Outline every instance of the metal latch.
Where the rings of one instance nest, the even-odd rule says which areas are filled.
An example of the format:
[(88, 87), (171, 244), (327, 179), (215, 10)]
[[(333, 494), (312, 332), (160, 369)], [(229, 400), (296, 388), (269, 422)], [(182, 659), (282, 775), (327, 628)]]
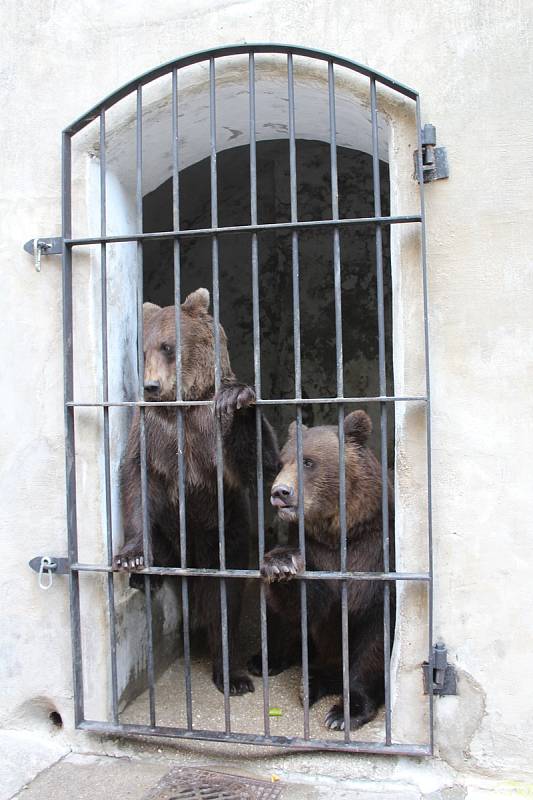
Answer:
[[(425, 124), (421, 132), (422, 152), (422, 164), (423, 182), (426, 183), (450, 177), (449, 176), (449, 168), (446, 147), (436, 147), (436, 129), (434, 125), (430, 124)], [(418, 150), (414, 150), (414, 157), (415, 170), (414, 177), (420, 183)]]
[(29, 565), (39, 576), (39, 588), (46, 590), (52, 587), (53, 579), (53, 575), (56, 574), (60, 575), (69, 574), (70, 570), (69, 559), (61, 557), (39, 556), (29, 560)]
[(28, 241), (24, 245), (24, 250), (34, 257), (34, 265), (37, 272), (41, 272), (41, 259), (42, 255), (61, 254), (63, 250), (63, 241), (62, 237), (39, 237)]
[(455, 668), (447, 662), (447, 651), (444, 643), (438, 642), (433, 648), (433, 665), (432, 674), (430, 678), (430, 667), (427, 661), (423, 663), (424, 694), (429, 694), (431, 685), (431, 690), (434, 695), (457, 695), (457, 681)]

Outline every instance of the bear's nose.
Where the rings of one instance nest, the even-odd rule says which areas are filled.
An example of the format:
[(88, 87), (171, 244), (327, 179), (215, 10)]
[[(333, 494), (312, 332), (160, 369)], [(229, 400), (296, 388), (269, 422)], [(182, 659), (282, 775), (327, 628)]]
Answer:
[(144, 383), (144, 389), (146, 393), (151, 394), (157, 394), (160, 390), (160, 381), (149, 381)]
[(294, 496), (294, 492), (293, 488), (283, 484), (277, 484), (272, 487), (271, 494), (271, 501), (272, 505), (279, 506), (284, 505)]

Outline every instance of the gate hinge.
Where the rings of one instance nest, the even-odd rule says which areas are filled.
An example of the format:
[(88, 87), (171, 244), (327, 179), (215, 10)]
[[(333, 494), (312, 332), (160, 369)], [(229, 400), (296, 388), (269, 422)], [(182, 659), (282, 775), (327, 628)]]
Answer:
[[(445, 147), (436, 147), (436, 129), (434, 125), (430, 124), (425, 124), (421, 132), (422, 152), (422, 160), (423, 182), (426, 183), (450, 177), (447, 152)], [(416, 181), (420, 182), (419, 170), (418, 150), (414, 150), (414, 159), (415, 168), (414, 177)]]
[(42, 255), (62, 254), (63, 248), (63, 237), (39, 237), (27, 241), (24, 245), (24, 250), (34, 257), (34, 265), (37, 272), (41, 272), (41, 259)]
[(430, 667), (427, 661), (422, 664), (424, 687), (424, 694), (429, 694), (429, 685), (433, 686), (431, 690), (434, 695), (457, 695), (457, 681), (455, 668), (447, 662), (447, 651), (445, 646), (442, 642), (438, 642), (433, 648), (433, 667), (431, 679), (430, 678)]

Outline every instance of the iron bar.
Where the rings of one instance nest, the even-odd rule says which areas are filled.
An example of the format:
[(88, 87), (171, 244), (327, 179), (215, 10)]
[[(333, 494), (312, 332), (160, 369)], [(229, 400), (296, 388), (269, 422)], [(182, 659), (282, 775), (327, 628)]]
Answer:
[[(180, 563), (182, 568), (186, 568), (187, 558), (186, 509), (185, 478), (185, 457), (184, 415), (188, 406), (177, 405), (176, 412), (178, 466), (179, 539), (180, 545)], [(182, 356), (181, 333), (181, 273), (180, 240), (174, 238), (174, 293), (176, 346), (175, 350), (176, 372), (176, 401), (182, 402)], [(186, 699), (187, 728), (192, 731), (192, 693), (188, 578), (184, 576), (181, 580), (182, 614), (184, 659), (184, 674)], [(176, 68), (172, 73), (172, 142), (173, 182), (173, 229), (180, 230), (179, 182), (179, 142), (178, 119), (178, 76)]]
[[(297, 228), (292, 231), (291, 245), (292, 250), (293, 331), (296, 409), (297, 476), (298, 496), (298, 541), (304, 568), (306, 560), (305, 553), (304, 491), (303, 480), (302, 405), (297, 401), (302, 397), (301, 376), (300, 308), (299, 277), (299, 234)], [(291, 223), (298, 223), (297, 195), (295, 113), (293, 57), (290, 52), (287, 57), (289, 113), (289, 147)], [(302, 696), (304, 715), (304, 739), (309, 739), (309, 671), (308, 648), (307, 591), (305, 579), (300, 582), (301, 626), (302, 666)]]
[(339, 66), (372, 79), (413, 100), (418, 99), (418, 93), (413, 89), (359, 63), (328, 52), (291, 45), (267, 43), (254, 43), (218, 47), (207, 51), (196, 52), (168, 62), (144, 74), (125, 84), (69, 125), (64, 132), (70, 136), (74, 135), (99, 116), (100, 112), (108, 109), (141, 87), (169, 73), (174, 69), (179, 69), (199, 63), (229, 56), (256, 54), (295, 54), (315, 60), (332, 61)]
[[(215, 61), (213, 57), (209, 62), (209, 99), (210, 121), (210, 165), (211, 187), (211, 223), (214, 228), (218, 226), (217, 152), (216, 147), (216, 88)], [(221, 571), (226, 568), (225, 557), (224, 477), (222, 432), (220, 420), (215, 415), (216, 441), (216, 455), (219, 555), (219, 566)], [(221, 389), (221, 358), (219, 298), (219, 252), (217, 235), (212, 235), (213, 315), (215, 348), (215, 394)], [(227, 604), (227, 589), (224, 577), (219, 579), (220, 588), (221, 628), (225, 727), (228, 734), (231, 729), (229, 686), (228, 621)]]
[[(253, 232), (251, 244), (253, 332), (254, 364), (254, 380), (256, 397), (261, 398), (261, 356), (258, 242), (257, 232)], [(250, 153), (250, 221), (252, 225), (257, 225), (257, 173), (256, 128), (255, 79), (255, 66), (254, 53), (249, 55), (249, 125)], [(259, 564), (263, 561), (265, 550), (264, 507), (264, 484), (262, 450), (262, 419), (260, 406), (256, 405), (255, 419), (256, 423), (256, 473), (258, 544), (258, 556)], [(260, 597), (260, 625), (263, 692), (263, 722), (265, 736), (270, 735), (270, 724), (269, 709), (270, 705), (266, 590), (262, 580), (259, 587)]]
[[(333, 230), (333, 253), (336, 349), (336, 391), (338, 396), (342, 398), (344, 393), (344, 377), (342, 325), (342, 283), (339, 227), (335, 226)], [(344, 425), (344, 403), (339, 403), (337, 407), (338, 413), (339, 465), (339, 511), (340, 533), (340, 570), (346, 572), (347, 552), (346, 487)], [(330, 148), (331, 204), (331, 216), (334, 221), (339, 219), (336, 120), (335, 97), (335, 77), (333, 61), (328, 63), (328, 84)], [(344, 736), (346, 741), (350, 741), (350, 701), (348, 595), (347, 581), (342, 581), (341, 586), (341, 617)]]
[[(423, 396), (374, 396), (370, 397), (363, 396), (359, 397), (339, 397), (317, 398), (289, 398), (267, 399), (257, 398), (255, 404), (259, 406), (266, 405), (272, 405), (276, 406), (291, 405), (336, 404), (381, 403), (416, 402), (427, 403), (427, 398)], [(184, 407), (203, 406), (214, 406), (214, 400), (202, 401), (163, 401), (153, 402), (139, 401), (109, 402), (105, 403), (91, 402), (67, 402), (68, 407), (100, 407), (104, 405), (120, 407), (142, 406), (146, 407), (157, 406), (180, 406)]]
[[(430, 573), (361, 572), (345, 571), (325, 571), (313, 570), (300, 572), (292, 579), (297, 580), (348, 580), (391, 581), (419, 581), (430, 582)], [(227, 578), (261, 578), (260, 570), (244, 569), (240, 570), (226, 569), (221, 570), (198, 568), (164, 567), (152, 567), (136, 570), (137, 574), (187, 576), (192, 577), (215, 577), (219, 576)], [(117, 571), (112, 567), (102, 564), (89, 564), (74, 562), (70, 566), (70, 570), (88, 572), (93, 571), (98, 572)]]
[(259, 223), (236, 226), (213, 226), (208, 228), (188, 229), (144, 233), (134, 232), (128, 234), (91, 237), (66, 238), (65, 243), (66, 247), (87, 246), (104, 243), (125, 243), (135, 241), (140, 241), (193, 238), (218, 236), (226, 234), (245, 234), (266, 232), (335, 227), (348, 227), (358, 225), (373, 225), (380, 224), (384, 225), (420, 223), (421, 219), (419, 215), (407, 215), (405, 216), (394, 216), (347, 218), (336, 220), (329, 219), (292, 222)]
[[(102, 242), (100, 254), (101, 314), (102, 389), (102, 398), (104, 403), (109, 400), (108, 332), (107, 303), (107, 246)], [(113, 556), (113, 541), (110, 452), (109, 406), (102, 406), (104, 429), (103, 433), (104, 453), (104, 472), (106, 523), (106, 540), (108, 563), (112, 566)], [(119, 722), (118, 705), (117, 659), (117, 645), (113, 574), (108, 572), (107, 581), (108, 620), (110, 644), (111, 687), (112, 715), (115, 723)], [(100, 234), (106, 236), (106, 144), (105, 111), (102, 111), (100, 117)]]
[[(429, 328), (427, 250), (425, 232), (425, 206), (424, 202), (425, 192), (424, 183), (422, 179), (419, 184), (421, 227), (421, 264), (423, 285), (424, 343), (425, 371), (427, 404), (426, 413), (426, 449), (427, 471), (427, 498), (428, 510), (427, 521), (428, 543), (428, 569), (430, 577), (428, 588), (428, 664), (429, 674), (433, 674), (434, 659), (433, 642), (433, 604), (434, 600), (433, 563), (432, 506), (431, 413), (430, 370), (430, 356), (429, 347), (430, 341)], [(416, 97), (416, 116), (419, 175), (423, 175), (422, 168), (422, 130), (420, 100)], [(434, 752), (434, 703), (433, 692), (428, 692), (429, 742), (430, 754)]]
[(354, 741), (346, 742), (333, 739), (326, 740), (303, 739), (298, 737), (276, 736), (269, 736), (241, 733), (229, 733), (197, 729), (191, 732), (186, 729), (160, 726), (154, 727), (131, 724), (122, 724), (117, 726), (95, 721), (88, 720), (81, 723), (78, 727), (83, 730), (90, 732), (104, 734), (131, 736), (148, 735), (152, 736), (242, 744), (284, 747), (300, 751), (312, 751), (316, 750), (358, 753), (420, 756), (427, 756), (431, 754), (429, 748), (423, 745), (413, 745), (393, 744), (389, 746), (376, 742)]
[[(387, 391), (386, 369), (385, 334), (383, 250), (382, 243), (382, 226), (378, 223), (375, 229), (378, 320), (378, 345), (380, 394), (385, 395)], [(389, 571), (389, 519), (388, 496), (388, 458), (387, 435), (387, 405), (381, 402), (380, 407), (381, 476), (382, 482), (383, 557), (385, 573)], [(391, 696), (390, 685), (391, 681), (390, 668), (390, 587), (385, 583), (383, 600), (384, 616), (384, 672), (386, 745), (391, 744)], [(370, 86), (372, 137), (373, 187), (375, 216), (381, 216), (381, 194), (376, 83), (372, 78)]]
[[(64, 367), (64, 399), (66, 494), (67, 529), (68, 537), (68, 555), (70, 564), (77, 562), (78, 556), (76, 478), (75, 409), (69, 404), (73, 399), (74, 393), (73, 336), (72, 251), (64, 246), (62, 256), (63, 351)], [(79, 574), (71, 570), (69, 577), (69, 588), (73, 677), (75, 726), (80, 725), (84, 718), (83, 660), (81, 637)], [(72, 218), (71, 195), (71, 137), (63, 133), (62, 142), (62, 232), (64, 238), (71, 235)]]
[[(145, 407), (141, 405), (139, 409), (140, 421), (140, 467), (143, 546), (144, 563), (151, 566), (152, 561), (149, 534), (149, 501), (147, 479), (146, 435)], [(137, 347), (138, 369), (138, 393), (139, 401), (144, 400), (144, 364), (143, 325), (143, 245), (140, 240), (137, 244)], [(152, 603), (150, 574), (146, 573), (144, 580), (145, 607), (147, 630), (147, 672), (149, 688), (149, 703), (150, 725), (155, 726), (155, 687), (153, 651)], [(142, 118), (142, 89), (138, 87), (136, 99), (136, 216), (138, 228), (142, 230), (143, 219), (142, 173), (143, 169)]]

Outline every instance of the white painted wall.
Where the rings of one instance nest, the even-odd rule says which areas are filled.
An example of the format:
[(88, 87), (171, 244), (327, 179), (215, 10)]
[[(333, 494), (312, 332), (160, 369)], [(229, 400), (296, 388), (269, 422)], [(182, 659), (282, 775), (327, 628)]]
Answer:
[[(434, 432), (434, 520), (436, 579), (436, 634), (445, 640), (460, 673), (460, 696), (437, 702), (437, 759), (423, 766), (402, 758), (383, 765), (354, 759), (353, 770), (362, 775), (394, 774), (434, 786), (448, 770), (508, 778), (531, 777), (533, 759), (532, 698), (526, 684), (532, 643), (529, 523), (533, 509), (528, 466), (532, 443), (530, 382), (532, 377), (531, 260), (533, 237), (531, 190), (533, 158), (527, 136), (533, 122), (529, 90), (533, 70), (530, 43), (533, 8), (519, 0), (423, 3), (417, 0), (403, 7), (385, 2), (292, 2), (162, 2), (76, 3), (37, 1), (3, 5), (3, 71), (0, 78), (2, 165), (0, 176), (4, 403), (1, 440), (3, 568), (0, 581), (5, 606), (0, 679), (4, 699), (0, 718), (5, 728), (36, 725), (31, 698), (56, 706), (69, 724), (72, 706), (67, 586), (62, 578), (44, 595), (26, 564), (35, 554), (65, 554), (60, 268), (57, 258), (45, 259), (39, 275), (20, 247), (31, 236), (60, 234), (60, 129), (118, 86), (155, 65), (192, 51), (235, 41), (282, 41), (330, 50), (365, 63), (421, 91), (424, 120), (436, 124), (440, 143), (447, 145), (452, 177), (427, 188)], [(421, 359), (413, 320), (403, 320), (400, 308), (395, 322), (403, 332), (404, 352), (396, 352), (397, 378), (414, 386), (421, 378)], [(416, 242), (403, 229), (394, 244), (398, 296), (419, 296), (420, 287), (410, 266), (416, 262)], [(399, 486), (405, 534), (416, 538), (419, 524), (416, 484), (423, 476), (400, 470)], [(409, 123), (396, 108), (390, 144), (391, 169), (401, 180), (411, 168), (411, 153), (404, 150)], [(88, 256), (79, 263), (80, 314), (90, 314), (95, 288)], [(418, 452), (417, 420), (399, 420), (408, 464)], [(86, 221), (89, 180), (84, 170), (74, 186), (77, 213)], [(87, 359), (85, 381), (95, 380), (94, 341), (78, 357)], [(98, 486), (93, 482), (95, 519), (100, 513)], [(102, 614), (96, 609), (92, 635), (102, 626)], [(393, 211), (404, 210), (397, 194)]]

